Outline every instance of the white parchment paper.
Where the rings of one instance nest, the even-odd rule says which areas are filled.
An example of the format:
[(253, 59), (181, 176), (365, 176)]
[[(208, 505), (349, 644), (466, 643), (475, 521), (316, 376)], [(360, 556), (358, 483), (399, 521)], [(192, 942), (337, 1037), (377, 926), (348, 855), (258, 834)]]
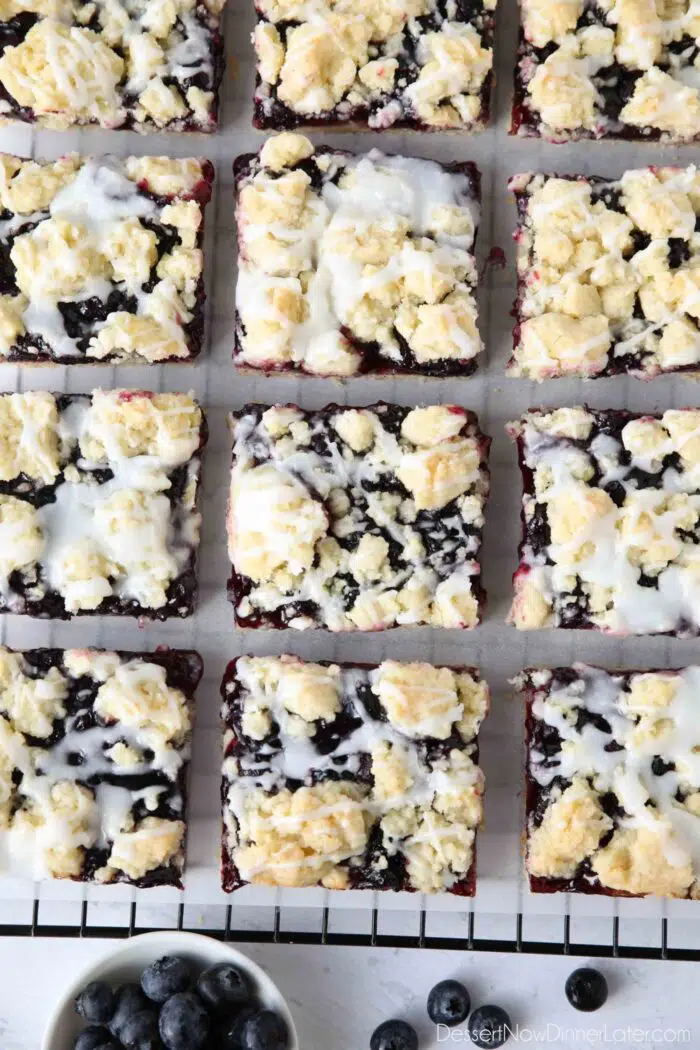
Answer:
[[(116, 618), (85, 618), (64, 624), (7, 616), (0, 625), (2, 642), (15, 647), (92, 645), (147, 651), (159, 644), (199, 648), (206, 673), (199, 689), (190, 792), (189, 860), (184, 894), (166, 888), (138, 892), (128, 887), (86, 887), (63, 881), (39, 885), (0, 877), (0, 922), (30, 922), (34, 897), (39, 897), (41, 923), (76, 923), (87, 900), (89, 924), (124, 924), (135, 899), (138, 924), (170, 925), (177, 921), (177, 904), (185, 903), (185, 924), (223, 925), (226, 904), (233, 904), (233, 928), (269, 928), (278, 905), (283, 929), (320, 929), (323, 906), (329, 907), (329, 932), (370, 932), (373, 906), (379, 908), (378, 933), (417, 934), (421, 907), (427, 908), (425, 933), (466, 938), (469, 912), (473, 910), (475, 935), (514, 938), (517, 911), (523, 913), (523, 937), (561, 940), (564, 914), (571, 915), (571, 940), (611, 942), (611, 916), (620, 916), (620, 943), (660, 944), (661, 916), (668, 916), (668, 944), (672, 947), (700, 944), (700, 903), (529, 894), (522, 872), (520, 838), (522, 826), (522, 709), (511, 696), (506, 680), (524, 666), (586, 660), (610, 666), (658, 667), (683, 665), (700, 657), (699, 641), (638, 638), (621, 641), (582, 631), (546, 631), (521, 635), (505, 624), (519, 536), (520, 481), (513, 448), (504, 433), (504, 423), (532, 405), (567, 405), (588, 401), (592, 406), (653, 410), (700, 404), (700, 385), (686, 379), (553, 381), (541, 385), (503, 377), (511, 345), (511, 307), (515, 292), (514, 246), (515, 209), (505, 186), (510, 174), (528, 169), (617, 176), (626, 168), (652, 163), (700, 163), (700, 149), (593, 142), (561, 147), (507, 136), (517, 25), (515, 0), (500, 0), (494, 125), (482, 135), (400, 133), (312, 134), (313, 140), (359, 151), (373, 147), (441, 160), (474, 160), (481, 168), (483, 205), (478, 254), (482, 263), (492, 245), (506, 250), (507, 268), (486, 270), (480, 295), (482, 331), (488, 348), (476, 376), (465, 380), (355, 379), (344, 385), (316, 378), (240, 377), (231, 363), (236, 259), (231, 167), (235, 155), (259, 148), (265, 136), (251, 130), (253, 76), (251, 0), (230, 0), (226, 18), (227, 59), (220, 133), (214, 137), (97, 131), (38, 132), (28, 127), (0, 131), (0, 150), (49, 159), (71, 150), (87, 153), (207, 155), (217, 167), (214, 195), (207, 217), (208, 334), (205, 351), (195, 366), (119, 367), (82, 366), (23, 369), (0, 364), (0, 390), (81, 391), (115, 386), (194, 391), (207, 411), (212, 435), (205, 459), (199, 612), (191, 620), (144, 627)], [(379, 661), (387, 657), (479, 665), (493, 690), (493, 708), (481, 735), (481, 762), (486, 774), (486, 824), (478, 838), (478, 891), (473, 903), (446, 895), (425, 900), (419, 895), (246, 888), (227, 898), (219, 889), (219, 683), (227, 660), (240, 653), (280, 653), (286, 651), (311, 659)], [(374, 635), (236, 631), (225, 591), (228, 572), (224, 527), (229, 455), (226, 412), (249, 401), (293, 401), (309, 409), (331, 401), (362, 406), (381, 399), (407, 404), (453, 401), (478, 411), (483, 429), (492, 436), (492, 492), (485, 531), (483, 573), (489, 599), (485, 624), (473, 632), (404, 628)]]

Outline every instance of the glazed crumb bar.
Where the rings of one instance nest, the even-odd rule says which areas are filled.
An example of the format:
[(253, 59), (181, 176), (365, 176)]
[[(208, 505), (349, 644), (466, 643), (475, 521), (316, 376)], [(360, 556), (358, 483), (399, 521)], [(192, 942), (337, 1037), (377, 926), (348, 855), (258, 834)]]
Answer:
[(577, 407), (554, 410), (533, 410), (509, 428), (517, 442), (523, 482), (523, 536), (510, 621), (523, 630), (547, 627), (594, 628), (616, 634), (664, 634), (686, 637), (700, 634), (700, 410), (669, 410), (658, 416)]
[(199, 537), (200, 516), (197, 509), (202, 450), (206, 440), (206, 424), (200, 408), (190, 395), (98, 390), (91, 395), (63, 395), (40, 392), (0, 395), (0, 611), (55, 618), (83, 614), (117, 614), (159, 619), (188, 616), (194, 611), (196, 596), (195, 558)]
[(227, 528), (229, 552), (233, 567), (229, 591), (238, 627), (326, 628), (332, 631), (377, 630), (402, 625), (428, 624), (445, 627), (472, 628), (479, 622), (486, 595), (481, 587), (479, 558), (484, 509), (489, 483), (487, 460), (489, 441), (480, 431), (475, 415), (453, 405), (411, 409), (380, 404), (360, 410), (331, 406), (310, 413), (293, 406), (250, 405), (231, 416), (234, 444)]
[(694, 165), (686, 168), (659, 167), (627, 171), (618, 181), (592, 177), (563, 177), (529, 173), (515, 176), (509, 183), (517, 199), (519, 222), (516, 235), (519, 288), (515, 309), (514, 351), (508, 373), (538, 380), (562, 376), (597, 377), (628, 373), (645, 379), (664, 372), (697, 371), (700, 360), (700, 191), (700, 173)]
[(224, 743), (222, 876), (226, 892), (248, 883), (295, 887), (319, 885), (332, 889), (412, 890), (473, 895), (475, 887), (475, 835), (482, 818), (483, 773), (478, 765), (477, 733), (489, 706), (489, 689), (473, 668), (438, 668), (429, 664), (386, 661), (376, 667), (305, 663), (294, 657), (244, 657), (230, 662), (222, 683)]
[(0, 119), (59, 129), (95, 124), (107, 129), (124, 128), (149, 133), (157, 130), (210, 132), (216, 130), (219, 88), (224, 66), (220, 18), (224, 0), (88, 0), (57, 0), (49, 4), (38, 4), (33, 0), (13, 0), (3, 6), (0, 34)]
[(614, 671), (576, 664), (572, 667), (527, 670), (515, 680), (527, 703), (527, 834), (526, 867), (533, 892), (567, 891), (612, 895), (694, 897), (700, 896), (700, 764), (700, 666), (671, 671)]
[(252, 37), (257, 59), (254, 120), (256, 127), (280, 130), (297, 126), (388, 128), (481, 130), (489, 121), (492, 80), (495, 0), (475, 0), (467, 6), (443, 0), (314, 0), (257, 0), (258, 23)]
[(697, 11), (691, 0), (605, 0), (597, 6), (584, 0), (521, 0), (521, 33), (516, 68), (511, 133), (557, 141), (586, 138), (609, 138), (667, 143), (693, 142), (700, 138), (700, 94), (698, 78), (700, 30)]
[(423, 375), (470, 375), (483, 346), (477, 328), (475, 243), (480, 207), (480, 174), (471, 163), (443, 165), (428, 160), (386, 155), (376, 150), (359, 155), (317, 146), (300, 134), (286, 133), (268, 140), (258, 154), (240, 156), (234, 167), (237, 195), (239, 266), (236, 295), (237, 333), (234, 358), (239, 366), (267, 371), (290, 370), (317, 375), (352, 376), (361, 373), (405, 373)]
[(100, 883), (126, 882), (137, 886), (180, 885), (185, 855), (187, 776), (194, 706), (194, 694), (202, 673), (202, 660), (196, 652), (163, 649), (152, 654), (76, 649), (38, 649), (19, 652), (0, 647), (0, 872), (25, 879), (63, 878)]
[(164, 157), (84, 158), (72, 153), (53, 162), (38, 162), (0, 153), (0, 360), (37, 363), (149, 363), (193, 360), (202, 347), (204, 290), (202, 249), (204, 210), (210, 198), (214, 172), (209, 161), (194, 158), (174, 159)]

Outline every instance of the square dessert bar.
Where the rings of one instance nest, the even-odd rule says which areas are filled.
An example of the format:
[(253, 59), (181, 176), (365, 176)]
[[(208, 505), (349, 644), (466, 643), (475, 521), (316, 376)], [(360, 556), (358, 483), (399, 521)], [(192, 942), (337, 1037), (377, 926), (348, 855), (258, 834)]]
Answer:
[(646, 379), (665, 372), (698, 371), (700, 357), (700, 171), (692, 166), (685, 168), (661, 167), (626, 171), (619, 180), (526, 173), (514, 177), (509, 184), (516, 197), (519, 215), (517, 234), (518, 298), (515, 305), (514, 351), (508, 374), (539, 380), (563, 376), (593, 377), (628, 374)]
[(597, 629), (614, 634), (663, 634), (685, 637), (700, 635), (700, 410), (669, 410), (658, 416), (577, 407), (554, 410), (533, 410), (509, 429), (517, 441), (524, 491), (522, 509), (523, 534), (510, 619), (519, 629), (550, 627)]
[(240, 156), (234, 167), (237, 195), (239, 267), (236, 295), (237, 329), (234, 359), (240, 367), (268, 371), (287, 370), (318, 375), (349, 376), (366, 373), (467, 376), (474, 371), (482, 345), (477, 326), (475, 242), (480, 209), (480, 174), (473, 163), (442, 165), (429, 160), (385, 155), (376, 149), (362, 156), (316, 146), (298, 133), (286, 133), (267, 141), (258, 154)]
[(0, 395), (0, 612), (24, 613), (34, 617), (65, 618), (80, 614), (118, 614), (162, 620), (192, 615), (196, 601), (195, 558), (199, 540), (200, 516), (196, 506), (200, 482), (201, 458), (207, 432), (203, 412), (190, 395), (98, 390), (91, 395), (63, 395), (40, 392)]
[(256, 127), (280, 130), (301, 125), (385, 129), (390, 127), (428, 131), (437, 129), (482, 130), (489, 121), (492, 82), (495, 0), (361, 0), (257, 0), (258, 23), (252, 37), (258, 63), (253, 118)]
[(256, 628), (326, 628), (332, 631), (372, 631), (402, 625), (428, 624), (442, 627), (473, 628), (480, 620), (486, 596), (480, 582), (479, 552), (489, 481), (487, 460), (490, 441), (480, 432), (476, 415), (454, 405), (410, 409), (393, 405), (379, 404), (358, 410), (333, 405), (307, 413), (293, 406), (250, 405), (232, 416), (234, 447), (227, 526), (229, 553), (234, 570), (228, 587), (238, 626)]
[(521, 0), (521, 31), (516, 68), (511, 133), (560, 141), (587, 138), (609, 138), (670, 143), (692, 142), (700, 139), (700, 95), (697, 71), (700, 39), (700, 25), (693, 0), (624, 0), (594, 4), (585, 0)]
[(185, 858), (187, 776), (194, 709), (194, 694), (202, 673), (202, 660), (196, 652), (164, 649), (152, 654), (90, 650), (37, 649), (19, 652), (0, 647), (0, 873), (28, 879), (61, 878), (100, 883), (126, 882), (137, 886), (180, 885)]
[(243, 657), (230, 662), (222, 682), (224, 737), (222, 882), (227, 892), (249, 883), (294, 887), (321, 885), (330, 889), (416, 890), (473, 896), (475, 888), (475, 836), (482, 819), (483, 774), (478, 763), (477, 733), (489, 706), (489, 690), (474, 668), (438, 668), (426, 663), (384, 662), (378, 666), (304, 663), (294, 657)]
[(88, 363), (146, 363), (192, 360), (202, 347), (204, 291), (202, 242), (205, 206), (210, 198), (214, 172), (209, 161), (194, 158), (174, 159), (165, 157), (83, 158), (73, 153), (54, 162), (40, 163), (0, 153), (0, 360), (17, 362)]
[(614, 671), (578, 664), (550, 669), (528, 669), (514, 681), (526, 700), (527, 767), (526, 772), (527, 826), (526, 866), (532, 891), (538, 892), (568, 891), (607, 895), (685, 897), (700, 897), (700, 759), (700, 666), (668, 671)]
[(164, 131), (216, 131), (219, 87), (224, 67), (223, 41), (220, 31), (221, 13), (225, 0), (136, 0), (128, 3), (117, 0), (55, 0), (50, 4), (38, 4), (33, 0), (16, 0), (4, 6), (0, 30), (0, 119), (59, 129), (95, 124), (108, 129), (124, 128), (143, 132)]

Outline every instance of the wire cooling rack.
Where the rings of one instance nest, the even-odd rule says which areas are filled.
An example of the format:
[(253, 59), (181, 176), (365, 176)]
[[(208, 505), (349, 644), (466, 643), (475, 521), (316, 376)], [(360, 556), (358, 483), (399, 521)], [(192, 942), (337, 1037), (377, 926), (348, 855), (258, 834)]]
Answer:
[[(440, 932), (423, 906), (407, 917), (405, 912), (397, 932), (376, 900), (361, 911), (349, 911), (344, 923), (330, 904), (299, 914), (278, 904), (255, 910), (229, 904), (217, 909), (196, 910), (183, 899), (166, 909), (153, 909), (134, 900), (124, 904), (119, 918), (109, 909), (84, 899), (57, 913), (50, 902), (35, 896), (24, 920), (0, 923), (0, 936), (45, 937), (122, 938), (165, 928), (193, 931), (231, 942), (275, 943), (506, 952), (579, 956), (699, 961), (700, 955), (695, 937), (677, 939), (679, 919), (660, 918), (639, 920), (615, 912), (606, 920), (597, 919), (592, 926), (569, 912), (550, 918), (550, 923), (538, 924), (520, 910), (510, 917), (510, 928), (493, 917), (470, 909), (451, 922), (449, 931)], [(599, 940), (577, 939), (577, 932), (584, 937), (597, 932)], [(606, 927), (607, 939), (601, 937)]]
[[(215, 136), (140, 136), (122, 131), (43, 132), (28, 127), (0, 130), (0, 150), (49, 159), (74, 149), (82, 153), (206, 155), (216, 164), (216, 178), (205, 238), (208, 298), (207, 346), (195, 366), (125, 367), (88, 366), (21, 369), (0, 364), (0, 390), (44, 389), (73, 392), (116, 386), (194, 392), (207, 412), (211, 436), (204, 462), (199, 611), (191, 620), (139, 627), (114, 617), (59, 623), (7, 616), (0, 621), (0, 643), (16, 647), (84, 645), (147, 652), (159, 645), (198, 649), (204, 658), (204, 676), (199, 688), (190, 785), (188, 862), (184, 891), (30, 882), (0, 877), (0, 936), (124, 937), (155, 928), (185, 928), (232, 940), (502, 951), (700, 960), (700, 902), (529, 894), (523, 875), (519, 840), (522, 828), (523, 710), (510, 697), (508, 680), (526, 665), (564, 665), (576, 659), (611, 667), (674, 667), (697, 661), (698, 642), (651, 638), (611, 639), (591, 632), (549, 631), (519, 634), (504, 624), (519, 535), (519, 475), (503, 425), (532, 405), (589, 404), (645, 411), (700, 404), (700, 386), (667, 376), (646, 384), (621, 377), (584, 384), (571, 379), (537, 385), (503, 378), (509, 351), (515, 272), (511, 238), (516, 216), (506, 190), (508, 176), (525, 169), (617, 176), (626, 168), (652, 163), (691, 163), (693, 151), (595, 142), (565, 147), (508, 138), (506, 131), (517, 31), (515, 0), (498, 0), (496, 124), (482, 135), (418, 134), (313, 134), (314, 141), (359, 151), (375, 148), (445, 161), (473, 160), (482, 172), (483, 208), (479, 239), (480, 265), (494, 245), (506, 250), (505, 269), (485, 268), (480, 295), (480, 325), (488, 348), (474, 378), (448, 382), (359, 378), (344, 385), (312, 378), (239, 376), (231, 364), (234, 316), (235, 242), (231, 166), (235, 155), (259, 148), (264, 136), (251, 130), (253, 0), (229, 0), (226, 30), (228, 66), (224, 83), (221, 132)], [(485, 827), (478, 835), (477, 888), (475, 899), (384, 893), (246, 888), (226, 897), (219, 884), (219, 683), (228, 660), (241, 653), (276, 654), (286, 651), (307, 659), (379, 662), (387, 657), (479, 666), (492, 689), (493, 707), (480, 736), (480, 762), (486, 774)], [(362, 406), (380, 399), (406, 404), (456, 402), (478, 412), (483, 430), (494, 438), (491, 457), (492, 493), (485, 530), (483, 565), (489, 604), (486, 622), (474, 632), (406, 628), (368, 636), (335, 636), (322, 632), (236, 632), (226, 596), (228, 569), (224, 525), (229, 448), (225, 414), (251, 400), (293, 402), (312, 409), (330, 402)]]

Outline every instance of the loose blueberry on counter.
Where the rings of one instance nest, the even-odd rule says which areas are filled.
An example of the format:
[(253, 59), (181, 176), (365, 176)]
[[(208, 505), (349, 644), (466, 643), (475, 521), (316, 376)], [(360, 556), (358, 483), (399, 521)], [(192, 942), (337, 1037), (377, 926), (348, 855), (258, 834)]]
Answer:
[(123, 1025), (120, 1031), (120, 1041), (124, 1050), (161, 1050), (162, 1045), (159, 1036), (158, 1016), (154, 1010), (144, 1010), (132, 1015)]
[(252, 990), (250, 982), (246, 974), (233, 964), (225, 962), (214, 966), (202, 973), (199, 978), (196, 986), (198, 994), (208, 1008), (220, 1013), (230, 1012), (233, 1008), (249, 1002), (252, 997)]
[(476, 1009), (469, 1018), (468, 1029), (471, 1040), (476, 1047), (491, 1050), (502, 1046), (509, 1040), (511, 1029), (511, 1023), (510, 1018), (506, 1011), (499, 1006), (487, 1004)]
[(470, 996), (466, 988), (459, 982), (455, 980), (446, 980), (437, 984), (429, 994), (427, 1004), (427, 1012), (433, 1023), (452, 1027), (465, 1021), (469, 1014), (470, 1008)]
[(106, 1028), (96, 1025), (90, 1025), (81, 1031), (77, 1037), (74, 1044), (74, 1050), (102, 1050), (106, 1047), (116, 1049), (116, 1045), (112, 1040), (109, 1032)]
[(108, 1026), (111, 1033), (119, 1039), (123, 1025), (133, 1015), (148, 1008), (149, 1002), (138, 984), (128, 983), (119, 987), (116, 994), (116, 1004), (115, 1011)]
[(287, 1026), (283, 1018), (269, 1010), (261, 1010), (256, 1012), (245, 1021), (242, 1027), (241, 1038), (241, 1050), (287, 1050), (289, 1044)]
[(85, 987), (75, 1000), (75, 1011), (90, 1024), (106, 1025), (112, 1018), (115, 1008), (115, 998), (113, 990), (104, 981), (93, 981)]
[(233, 1019), (226, 1020), (219, 1029), (216, 1044), (217, 1050), (242, 1050), (243, 1029), (248, 1019), (255, 1015), (258, 1011), (256, 1006), (250, 1005), (242, 1008)]
[(573, 971), (567, 979), (565, 986), (566, 997), (571, 1005), (577, 1010), (587, 1012), (595, 1011), (602, 1007), (608, 998), (608, 988), (606, 978), (598, 971), (589, 967), (582, 967)]
[(190, 987), (191, 981), (188, 968), (183, 959), (173, 956), (164, 956), (148, 966), (143, 972), (141, 979), (141, 986), (146, 996), (154, 1002), (161, 1004), (177, 993), (186, 991)]
[(161, 1009), (159, 1021), (160, 1036), (167, 1050), (200, 1050), (209, 1035), (210, 1020), (206, 1010), (198, 996), (191, 992), (180, 992), (170, 997)]
[(370, 1045), (370, 1050), (418, 1050), (418, 1037), (414, 1028), (405, 1021), (394, 1019), (381, 1023), (371, 1036)]

